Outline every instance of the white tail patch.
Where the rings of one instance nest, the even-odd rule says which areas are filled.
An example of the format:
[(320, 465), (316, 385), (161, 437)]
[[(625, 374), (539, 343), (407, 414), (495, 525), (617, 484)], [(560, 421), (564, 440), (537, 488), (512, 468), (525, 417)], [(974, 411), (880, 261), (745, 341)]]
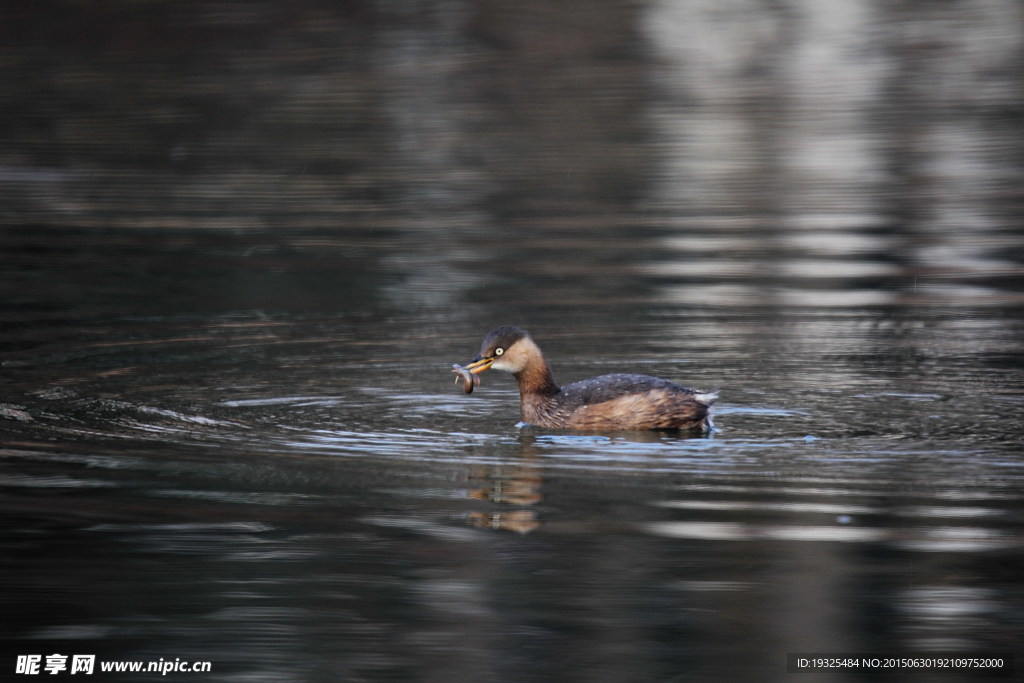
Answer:
[(711, 392), (699, 392), (694, 394), (694, 399), (705, 406), (711, 406), (717, 399), (719, 395), (716, 390)]

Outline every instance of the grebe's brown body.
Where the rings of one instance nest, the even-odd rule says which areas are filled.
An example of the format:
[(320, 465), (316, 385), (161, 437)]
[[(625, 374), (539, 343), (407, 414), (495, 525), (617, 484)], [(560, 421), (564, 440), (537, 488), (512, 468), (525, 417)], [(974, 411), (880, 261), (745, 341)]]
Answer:
[(504, 325), (492, 331), (483, 340), (480, 355), (464, 368), (475, 375), (490, 368), (513, 373), (520, 391), (522, 421), (539, 427), (597, 431), (670, 429), (679, 430), (710, 430), (709, 408), (717, 397), (712, 393), (701, 393), (666, 380), (639, 374), (613, 374), (601, 376), (558, 387), (540, 349), (524, 329)]

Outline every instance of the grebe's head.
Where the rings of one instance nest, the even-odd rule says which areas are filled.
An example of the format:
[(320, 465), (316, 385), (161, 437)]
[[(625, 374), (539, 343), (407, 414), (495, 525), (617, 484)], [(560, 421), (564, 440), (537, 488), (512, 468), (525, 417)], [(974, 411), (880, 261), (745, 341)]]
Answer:
[(512, 373), (518, 373), (524, 368), (531, 357), (539, 354), (539, 349), (525, 330), (514, 326), (503, 326), (489, 332), (482, 342), (480, 354), (474, 361), (466, 366), (472, 373), (477, 374), (491, 368)]

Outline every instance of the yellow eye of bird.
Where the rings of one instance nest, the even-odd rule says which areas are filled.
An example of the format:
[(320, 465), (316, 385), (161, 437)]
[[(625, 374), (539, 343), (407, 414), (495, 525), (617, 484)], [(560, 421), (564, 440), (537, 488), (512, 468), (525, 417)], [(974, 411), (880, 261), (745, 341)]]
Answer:
[(496, 356), (500, 356), (504, 353), (504, 349), (500, 347), (499, 347), (494, 350), (494, 355)]

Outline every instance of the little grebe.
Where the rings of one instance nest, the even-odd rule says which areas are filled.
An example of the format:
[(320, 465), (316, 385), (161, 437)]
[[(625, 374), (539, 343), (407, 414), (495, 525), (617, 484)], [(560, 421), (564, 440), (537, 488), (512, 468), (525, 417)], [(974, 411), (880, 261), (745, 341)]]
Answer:
[(609, 374), (577, 382), (561, 387), (557, 385), (540, 349), (525, 330), (512, 326), (502, 326), (492, 331), (484, 338), (479, 356), (464, 368), (475, 375), (491, 368), (512, 373), (517, 381), (520, 393), (522, 422), (542, 427), (597, 431), (665, 429), (685, 430), (707, 430), (711, 428), (709, 408), (718, 396), (713, 393), (701, 393), (666, 380), (639, 374)]

